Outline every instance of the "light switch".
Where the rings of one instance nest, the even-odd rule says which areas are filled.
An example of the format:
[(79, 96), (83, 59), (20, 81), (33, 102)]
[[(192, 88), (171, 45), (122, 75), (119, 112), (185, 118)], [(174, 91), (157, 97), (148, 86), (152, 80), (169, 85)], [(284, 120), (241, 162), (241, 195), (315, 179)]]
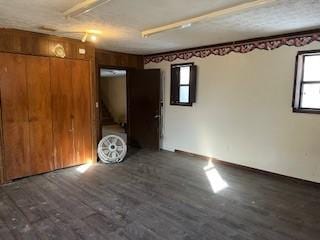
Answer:
[(83, 48), (79, 48), (79, 54), (80, 54), (84, 55), (86, 52), (87, 51)]

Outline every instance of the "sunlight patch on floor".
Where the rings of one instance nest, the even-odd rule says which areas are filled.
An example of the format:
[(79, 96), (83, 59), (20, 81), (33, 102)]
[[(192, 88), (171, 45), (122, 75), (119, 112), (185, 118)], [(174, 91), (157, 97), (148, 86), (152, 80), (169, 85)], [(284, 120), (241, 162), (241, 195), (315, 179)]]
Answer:
[(218, 171), (215, 167), (211, 160), (209, 160), (208, 163), (209, 164), (202, 169), (205, 171), (208, 180), (214, 193), (217, 193), (226, 188), (229, 187), (228, 183), (222, 178)]
[(77, 171), (81, 173), (85, 173), (92, 165), (92, 163), (88, 163), (77, 167), (76, 170)]

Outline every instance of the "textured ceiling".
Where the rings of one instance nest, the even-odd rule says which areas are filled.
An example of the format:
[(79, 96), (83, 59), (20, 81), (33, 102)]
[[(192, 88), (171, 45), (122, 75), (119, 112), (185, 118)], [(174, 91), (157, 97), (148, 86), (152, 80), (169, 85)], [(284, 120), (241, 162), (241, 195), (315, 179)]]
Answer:
[(98, 48), (140, 54), (148, 54), (186, 48), (266, 36), (315, 28), (320, 27), (320, 0), (279, 0), (272, 4), (234, 14), (213, 19), (209, 21), (195, 24), (188, 28), (169, 31), (158, 34), (145, 39), (140, 36), (142, 30), (159, 26), (183, 19), (196, 16), (238, 4), (248, 2), (248, 0), (120, 0), (113, 0), (79, 17), (67, 19), (63, 16), (62, 12), (83, 0), (0, 0), (0, 26), (34, 31), (39, 32), (38, 27), (43, 25), (55, 28), (60, 31), (53, 34), (74, 38), (81, 39), (81, 35), (77, 34), (63, 33), (69, 31), (84, 31), (88, 29), (98, 29), (104, 32), (96, 44)]

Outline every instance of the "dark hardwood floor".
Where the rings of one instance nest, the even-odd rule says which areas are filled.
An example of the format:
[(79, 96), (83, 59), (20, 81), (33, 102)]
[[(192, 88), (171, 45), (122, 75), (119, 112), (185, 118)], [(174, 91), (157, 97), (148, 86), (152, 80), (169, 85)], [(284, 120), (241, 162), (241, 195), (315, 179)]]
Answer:
[(124, 163), (113, 165), (94, 164), (87, 169), (75, 167), (19, 180), (13, 183), (0, 187), (0, 239), (10, 240), (15, 239), (92, 239), (96, 240), (109, 239), (115, 240), (136, 239), (156, 240), (181, 239), (188, 240), (197, 239), (220, 240), (224, 239), (285, 240), (320, 240), (320, 187), (257, 173), (247, 170), (215, 163), (215, 166), (207, 166), (209, 162), (178, 153), (142, 151), (134, 152)]

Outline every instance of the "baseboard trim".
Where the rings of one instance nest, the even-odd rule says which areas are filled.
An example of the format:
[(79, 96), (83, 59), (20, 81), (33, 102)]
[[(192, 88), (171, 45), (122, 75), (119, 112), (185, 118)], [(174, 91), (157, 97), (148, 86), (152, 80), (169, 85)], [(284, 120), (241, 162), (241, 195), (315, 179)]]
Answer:
[(253, 172), (274, 177), (288, 181), (294, 182), (300, 184), (312, 186), (318, 188), (320, 188), (320, 183), (315, 182), (308, 180), (293, 177), (284, 175), (277, 173), (272, 172), (251, 167), (246, 166), (234, 163), (228, 162), (218, 159), (215, 158), (189, 152), (181, 150), (175, 149), (174, 152), (190, 156), (195, 157), (202, 160), (211, 160), (214, 162), (219, 163), (224, 165), (242, 169)]

